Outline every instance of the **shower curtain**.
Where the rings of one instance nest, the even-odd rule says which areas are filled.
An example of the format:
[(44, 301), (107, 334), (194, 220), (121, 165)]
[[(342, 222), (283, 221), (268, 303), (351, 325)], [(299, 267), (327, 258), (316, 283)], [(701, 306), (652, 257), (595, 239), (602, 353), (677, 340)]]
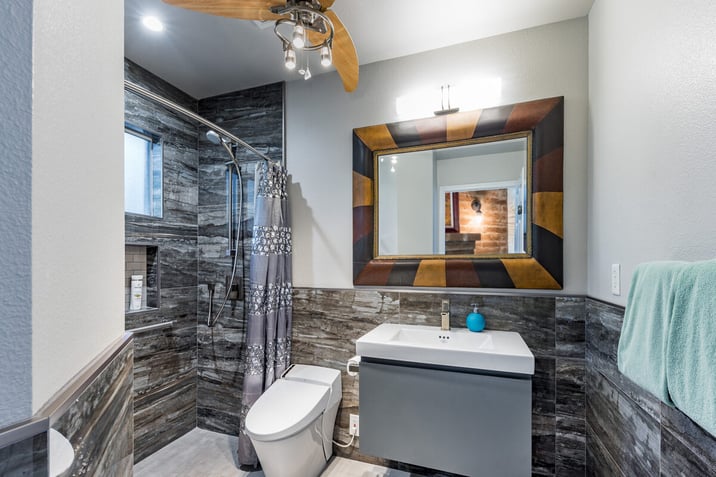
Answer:
[(287, 209), (286, 170), (280, 165), (266, 162), (257, 165), (255, 181), (255, 212), (252, 247), (250, 262), (250, 290), (248, 300), (245, 365), (240, 416), (240, 427), (238, 451), (239, 462), (243, 466), (256, 466), (259, 461), (245, 429), (245, 418), (250, 408), (257, 399), (289, 365), (290, 358), (292, 313), (291, 230), (288, 224)]

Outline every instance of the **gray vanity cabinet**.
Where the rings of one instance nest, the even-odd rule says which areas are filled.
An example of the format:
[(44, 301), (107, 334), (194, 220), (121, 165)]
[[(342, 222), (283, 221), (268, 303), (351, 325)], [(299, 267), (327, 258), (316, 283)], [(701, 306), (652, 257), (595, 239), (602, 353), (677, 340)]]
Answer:
[(360, 365), (360, 452), (366, 454), (421, 466), (470, 476), (509, 477), (529, 476), (531, 472), (531, 375), (497, 374), (471, 369), (436, 367), (364, 357)]

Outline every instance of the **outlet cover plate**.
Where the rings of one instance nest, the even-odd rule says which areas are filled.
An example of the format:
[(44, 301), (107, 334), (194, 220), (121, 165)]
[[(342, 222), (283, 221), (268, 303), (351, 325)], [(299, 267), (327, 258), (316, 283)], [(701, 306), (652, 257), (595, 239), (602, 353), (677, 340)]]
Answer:
[(359, 415), (355, 414), (350, 414), (349, 425), (349, 433), (350, 435), (354, 435), (359, 438)]
[(611, 293), (614, 295), (620, 295), (620, 264), (611, 264)]

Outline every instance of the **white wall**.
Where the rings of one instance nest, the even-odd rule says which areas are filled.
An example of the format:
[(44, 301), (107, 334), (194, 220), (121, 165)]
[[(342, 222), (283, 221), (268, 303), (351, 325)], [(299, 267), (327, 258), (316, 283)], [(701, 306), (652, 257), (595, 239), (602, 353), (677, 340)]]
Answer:
[(511, 181), (520, 182), (522, 170), (526, 166), (525, 159), (527, 154), (525, 150), (519, 152), (511, 152), (445, 159), (437, 161), (438, 186), (450, 186)]
[(73, 376), (123, 332), (123, 228), (123, 0), (57, 2), (53, 0), (34, 0), (34, 88), (32, 149), (32, 355), (32, 401), (34, 412)]
[[(589, 16), (589, 91), (590, 111), (589, 134), (589, 296), (625, 305), (629, 281), (636, 265), (651, 260), (689, 260), (710, 259), (716, 257), (716, 221), (713, 216), (716, 196), (716, 3), (711, 0), (658, 0), (596, 0)], [(613, 262), (622, 264), (622, 295), (617, 297), (610, 294), (610, 266)]]
[(290, 194), (294, 235), (294, 285), (309, 287), (352, 288), (352, 128), (396, 121), (395, 99), (416, 90), (448, 83), (456, 84), (466, 78), (501, 79), (501, 94), (496, 103), (505, 104), (553, 96), (565, 96), (565, 251), (565, 293), (586, 293), (586, 194), (587, 50), (587, 20), (581, 18), (360, 67), (360, 85), (353, 94), (345, 94), (335, 73), (317, 76), (308, 81), (295, 81), (287, 84), (286, 111), (287, 163), (292, 182)]
[(0, 1), (0, 93), (0, 245), (0, 357), (0, 427), (31, 416), (31, 381), (32, 333), (31, 310), (31, 199), (32, 149), (32, 3), (25, 0)]

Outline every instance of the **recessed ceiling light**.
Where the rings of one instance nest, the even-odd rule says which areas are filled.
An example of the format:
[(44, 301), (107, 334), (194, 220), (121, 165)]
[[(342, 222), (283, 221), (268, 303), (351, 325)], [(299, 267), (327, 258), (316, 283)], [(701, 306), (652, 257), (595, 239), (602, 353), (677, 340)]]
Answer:
[(159, 32), (164, 30), (164, 26), (162, 22), (156, 17), (152, 16), (143, 16), (142, 19), (142, 24), (147, 28), (153, 31)]

